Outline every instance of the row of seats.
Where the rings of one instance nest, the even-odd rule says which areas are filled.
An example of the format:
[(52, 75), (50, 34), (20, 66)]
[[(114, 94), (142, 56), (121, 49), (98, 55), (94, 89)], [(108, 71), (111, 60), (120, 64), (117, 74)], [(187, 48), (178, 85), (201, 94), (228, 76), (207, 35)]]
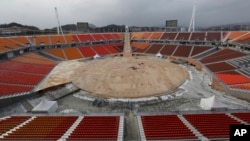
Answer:
[(6, 136), (4, 136), (3, 140), (18, 140), (22, 139), (27, 140), (56, 140), (60, 138), (72, 125), (76, 120), (77, 118), (77, 116), (39, 116), (37, 117), (26, 124), (25, 125), (10, 133)]
[(133, 42), (131, 45), (132, 49), (134, 52), (138, 52), (142, 53), (151, 45), (147, 43), (145, 43)]
[(211, 71), (215, 73), (215, 72), (224, 71), (233, 70), (237, 68), (233, 66), (226, 62), (218, 62), (220, 63), (215, 63), (206, 65), (207, 68)]
[(157, 54), (159, 51), (160, 53), (160, 51), (163, 46), (163, 44), (153, 44), (145, 53), (153, 54)]
[[(9, 134), (5, 135), (0, 139), (7, 140), (56, 140), (60, 139), (79, 117), (77, 116), (36, 116), (31, 120), (24, 125), (15, 130)], [(71, 131), (67, 140), (117, 140), (118, 136), (118, 133), (120, 118), (119, 116), (85, 116), (75, 128)], [(26, 121), (32, 117), (28, 116), (12, 116), (0, 120), (0, 135), (18, 126), (22, 123)]]
[(64, 48), (63, 51), (65, 52), (65, 56), (66, 55), (68, 60), (79, 59), (83, 57), (79, 50), (76, 48)]
[(86, 58), (95, 56), (96, 54), (92, 47), (87, 46), (85, 47), (79, 47), (79, 49), (83, 55), (85, 58), (86, 56)]
[[(25, 36), (5, 38), (0, 38), (0, 52), (5, 52), (18, 48), (24, 47), (30, 44), (33, 45), (33, 44), (37, 46), (44, 45), (68, 44), (69, 44), (77, 42), (86, 42), (90, 41), (93, 42), (97, 41), (116, 40), (121, 40), (123, 39), (123, 35), (119, 33), (94, 33), (92, 34), (81, 34), (63, 35), (65, 36), (57, 35), (49, 35), (29, 36)], [(131, 38), (137, 40), (137, 39), (158, 40), (176, 40), (180, 41), (182, 40), (187, 41), (191, 40), (192, 41), (221, 41), (222, 39), (222, 34), (225, 41), (226, 40), (234, 40), (234, 42), (241, 43), (249, 43), (250, 38), (250, 34), (247, 32), (239, 32), (235, 31), (237, 32), (133, 32)]]
[(7, 52), (7, 51), (17, 49), (22, 47), (22, 45), (17, 43), (13, 41), (8, 38), (0, 38), (0, 53)]
[[(147, 140), (188, 140), (192, 139), (194, 140), (198, 138), (194, 135), (195, 131), (191, 132), (190, 127), (187, 127), (180, 119), (177, 115), (148, 115), (146, 116), (141, 116), (142, 125), (144, 133)], [(185, 119), (197, 130), (205, 137), (211, 140), (212, 139), (228, 139), (229, 137), (229, 128), (231, 124), (243, 124), (229, 116), (224, 113), (211, 113), (209, 114), (186, 114), (182, 115), (184, 119)], [(249, 124), (250, 122), (250, 113), (248, 112), (242, 112), (240, 113), (229, 113), (233, 116)]]
[(32, 64), (37, 65), (52, 67), (54, 67), (57, 63), (54, 61), (39, 55), (35, 53), (27, 53), (21, 56), (16, 57), (10, 60), (17, 62)]
[(235, 120), (232, 118), (222, 113), (217, 113), (219, 114), (191, 114), (183, 115), (183, 117), (197, 129), (201, 134), (209, 139), (211, 139), (216, 138), (214, 139), (223, 138), (229, 138), (229, 125), (232, 124), (240, 124), (240, 122)]
[(150, 116), (141, 116), (141, 119), (143, 127), (144, 132), (147, 140), (176, 140), (178, 139), (182, 140), (187, 139), (197, 139), (197, 137), (192, 133), (190, 129), (187, 128), (177, 116), (178, 115), (152, 115)]
[(43, 51), (57, 57), (58, 58), (65, 60), (66, 60), (66, 58), (65, 54), (62, 49), (58, 48), (57, 49), (53, 49), (45, 50)]
[(246, 123), (250, 124), (250, 113), (243, 112), (241, 113), (232, 113), (230, 114), (244, 121), (244, 122), (248, 122)]
[(75, 129), (70, 135), (68, 139), (69, 140), (117, 140), (118, 135), (119, 123), (120, 119), (119, 116), (85, 116)]
[(27, 63), (17, 62), (9, 60), (10, 61), (6, 61), (0, 62), (0, 69), (16, 71), (20, 72), (24, 72), (38, 74), (46, 74), (50, 72), (53, 67), (49, 66), (44, 66), (32, 64)]
[[(226, 48), (215, 52), (201, 59), (200, 58), (200, 62), (206, 66), (211, 72), (215, 73), (215, 76), (219, 79), (225, 84), (232, 88), (236, 89), (249, 90), (249, 88), (248, 84), (250, 81), (250, 79), (243, 74), (245, 73), (238, 73), (242, 71), (241, 67), (245, 67), (248, 63), (248, 61), (250, 62), (249, 58), (248, 57), (245, 53), (230, 49)], [(232, 35), (228, 37), (230, 38), (234, 38), (240, 35), (240, 33), (234, 33), (237, 35)], [(244, 64), (246, 64), (245, 65), (241, 65)], [(236, 71), (239, 70), (239, 72)]]
[(219, 32), (155, 32), (157, 33), (151, 32), (133, 32), (131, 38), (134, 40), (166, 40), (189, 41), (216, 41), (218, 42), (222, 40), (221, 35), (223, 33)]
[(209, 50), (213, 48), (214, 47), (206, 46), (194, 46), (193, 50), (192, 51), (191, 56), (194, 56), (198, 54)]
[(54, 49), (50, 49), (46, 50), (43, 51), (54, 56), (60, 59), (67, 60), (79, 59), (83, 57), (79, 50), (76, 48), (58, 48)]
[(15, 71), (5, 70), (0, 69), (0, 82), (3, 83), (19, 84), (26, 85), (35, 85), (37, 84), (43, 79), (44, 75), (40, 74), (35, 74), (19, 72)]
[(232, 32), (228, 33), (228, 37), (226, 38), (230, 41), (231, 40), (236, 40), (247, 33), (248, 32), (234, 31), (236, 32)]
[(17, 126), (30, 118), (29, 116), (10, 116), (12, 117), (8, 117), (4, 119), (0, 119), (0, 135), (7, 132), (8, 131), (13, 128)]
[(177, 45), (167, 45), (163, 46), (163, 47), (160, 52), (160, 53), (164, 55), (171, 56), (176, 49), (177, 47)]
[(198, 54), (206, 51), (212, 48), (213, 47), (203, 46), (191, 46), (177, 45), (173, 45), (155, 44), (151, 44), (135, 42), (131, 42), (133, 43), (131, 45), (134, 52), (146, 53), (153, 54), (159, 53), (159, 52), (164, 55), (172, 56), (185, 57), (189, 57), (194, 56)]
[(0, 83), (0, 96), (7, 96), (12, 94), (19, 93), (19, 94), (22, 93), (31, 91), (34, 87), (32, 86), (21, 85), (15, 84), (4, 83)]
[(0, 96), (5, 96), (9, 95), (26, 93), (32, 90), (34, 87), (36, 85), (53, 69), (56, 64), (55, 62), (39, 55), (34, 53), (28, 53), (21, 56), (19, 56), (10, 60), (8, 60), (0, 62)]
[(174, 53), (173, 56), (184, 57), (189, 57), (189, 55), (193, 47), (191, 46), (185, 46), (182, 45), (178, 46), (178, 47)]
[(235, 42), (240, 43), (244, 43), (249, 44), (250, 42), (250, 33), (247, 33), (241, 36), (240, 35), (240, 39), (239, 37)]
[(109, 54), (114, 54), (122, 52), (123, 48), (123, 45), (117, 44), (111, 45), (113, 44), (108, 44), (110, 45), (102, 45), (88, 46), (76, 48), (60, 48), (44, 50), (46, 53), (61, 59), (66, 60), (80, 59), (84, 57), (86, 57), (86, 58), (95, 56), (97, 54), (101, 56)]
[(218, 78), (224, 83), (228, 85), (242, 84), (246, 83), (250, 83), (250, 78), (247, 77), (241, 74), (236, 71), (232, 70), (233, 71), (228, 71), (224, 72), (216, 73), (217, 78)]
[(246, 54), (245, 53), (230, 49), (226, 48), (224, 49), (222, 49), (216, 52), (205, 57), (200, 60), (200, 62), (204, 64), (217, 62), (227, 60), (236, 58), (246, 56)]
[(48, 35), (28, 36), (11, 37), (7, 38), (0, 38), (0, 53), (6, 52), (12, 50), (17, 49), (28, 46), (29, 45), (37, 45), (35, 46), (48, 45), (67, 44), (69, 44), (77, 42), (86, 42), (90, 41), (93, 42), (98, 41), (117, 40), (122, 40), (123, 38), (123, 36), (119, 33), (105, 33), (101, 34), (82, 34), (76, 35), (78, 34), (68, 35), (63, 35), (65, 36), (59, 35)]
[[(30, 119), (30, 121), (18, 128), (12, 132), (3, 136), (2, 140), (58, 140), (69, 130), (79, 117), (77, 116), (34, 116), (32, 120), (30, 116), (13, 116), (9, 117), (5, 117), (0, 119), (0, 136), (7, 132), (13, 129), (26, 121)], [(176, 115), (145, 115), (140, 117), (142, 124), (143, 131), (147, 140), (196, 140), (198, 139), (196, 135), (197, 133), (188, 126), (184, 124), (183, 120)], [(211, 140), (216, 139), (229, 139), (229, 128), (231, 124), (243, 124), (239, 121), (243, 121), (248, 124), (250, 123), (250, 112), (241, 112), (239, 113), (230, 113), (230, 115), (240, 120), (236, 120), (229, 116), (224, 113), (196, 114), (184, 114), (178, 116), (181, 116), (197, 130), (201, 133), (201, 135)], [(69, 134), (66, 140), (117, 140), (118, 136), (120, 117), (118, 116), (85, 116), (75, 127)]]
[(232, 85), (229, 87), (236, 89), (249, 90), (250, 90), (250, 83), (247, 83), (243, 84)]
[(75, 42), (90, 42), (101, 41), (116, 40), (122, 40), (123, 38), (124, 37), (120, 34), (116, 33), (106, 33), (104, 34), (85, 34), (73, 35), (73, 38)]

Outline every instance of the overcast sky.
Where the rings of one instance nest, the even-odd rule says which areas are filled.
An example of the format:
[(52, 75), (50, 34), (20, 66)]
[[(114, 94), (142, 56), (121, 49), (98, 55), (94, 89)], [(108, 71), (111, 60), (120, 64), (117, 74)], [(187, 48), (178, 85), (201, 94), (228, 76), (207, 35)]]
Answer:
[[(143, 26), (155, 26), (164, 25), (165, 20), (169, 20), (178, 19), (178, 26), (188, 26), (191, 18), (193, 4), (193, 0), (1, 0), (0, 5), (0, 24), (15, 22), (27, 25), (33, 25), (39, 27), (40, 29), (51, 28), (57, 26), (57, 22), (54, 7), (57, 7), (60, 19), (61, 25), (79, 22), (87, 22), (95, 24), (97, 26), (102, 26), (112, 24)], [(228, 24), (233, 23), (250, 22), (250, 0), (197, 0), (196, 25), (199, 26), (208, 26)]]

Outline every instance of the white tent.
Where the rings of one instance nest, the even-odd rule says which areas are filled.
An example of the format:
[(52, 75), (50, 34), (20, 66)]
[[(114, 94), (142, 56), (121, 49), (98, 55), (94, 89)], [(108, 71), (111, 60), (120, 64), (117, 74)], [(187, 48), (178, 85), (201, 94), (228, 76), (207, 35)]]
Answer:
[(97, 54), (95, 54), (94, 59), (97, 59), (101, 57)]
[(49, 113), (54, 112), (57, 110), (58, 106), (57, 102), (55, 101), (49, 101), (45, 99), (41, 100), (41, 101), (37, 106), (32, 109), (32, 112), (45, 112)]
[(213, 96), (212, 96), (208, 98), (202, 98), (200, 102), (200, 107), (204, 110), (213, 110), (220, 109), (224, 109), (227, 107), (219, 101), (215, 96), (214, 94)]
[(160, 53), (158, 53), (157, 52), (156, 57), (162, 58), (164, 56)]

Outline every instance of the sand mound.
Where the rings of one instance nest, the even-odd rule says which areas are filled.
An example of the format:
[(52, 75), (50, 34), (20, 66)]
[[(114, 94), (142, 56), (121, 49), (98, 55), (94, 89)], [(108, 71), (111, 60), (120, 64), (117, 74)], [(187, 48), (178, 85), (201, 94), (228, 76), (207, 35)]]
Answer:
[(163, 60), (155, 58), (143, 58), (137, 59), (130, 57), (132, 58), (109, 58), (88, 63), (77, 69), (72, 82), (78, 87), (82, 89), (90, 92), (94, 95), (103, 97), (122, 98), (135, 98), (152, 96), (159, 95), (165, 93), (174, 89), (184, 82), (188, 77), (188, 73), (184, 69), (179, 66)]

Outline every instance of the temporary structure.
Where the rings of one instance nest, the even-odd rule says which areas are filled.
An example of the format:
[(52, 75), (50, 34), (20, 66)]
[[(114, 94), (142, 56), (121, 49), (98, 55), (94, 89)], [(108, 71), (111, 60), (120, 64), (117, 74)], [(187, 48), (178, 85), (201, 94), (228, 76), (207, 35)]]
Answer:
[(158, 53), (157, 52), (156, 57), (162, 58), (164, 56), (160, 53)]
[(101, 57), (97, 54), (95, 54), (94, 59), (99, 59)]
[(42, 112), (51, 113), (56, 111), (58, 107), (58, 105), (56, 101), (51, 101), (44, 99), (37, 105), (37, 106), (32, 109), (32, 112)]
[(215, 96), (214, 94), (213, 96), (212, 96), (208, 98), (202, 98), (200, 102), (200, 107), (204, 110), (215, 110), (222, 109), (226, 109), (226, 106), (219, 101)]

